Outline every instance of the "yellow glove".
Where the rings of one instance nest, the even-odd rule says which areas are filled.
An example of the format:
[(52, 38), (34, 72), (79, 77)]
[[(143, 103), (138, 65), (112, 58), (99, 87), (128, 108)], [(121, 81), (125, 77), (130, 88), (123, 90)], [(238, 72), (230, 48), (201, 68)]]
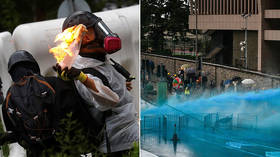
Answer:
[(75, 79), (81, 81), (81, 82), (85, 82), (87, 80), (88, 76), (82, 72), (82, 70), (72, 67), (70, 68), (72, 69), (65, 69), (65, 71), (67, 78), (71, 79), (71, 80)]
[(80, 82), (85, 82), (88, 78), (88, 76), (82, 72), (79, 72), (81, 73), (77, 76), (79, 77), (76, 77), (76, 79), (82, 81)]
[(56, 72), (57, 73), (57, 77), (58, 77), (65, 81), (69, 81), (71, 80), (67, 77), (66, 72), (64, 69), (62, 70), (60, 65), (58, 63), (54, 66), (53, 67), (53, 68)]
[(57, 73), (59, 78), (60, 78), (65, 81), (70, 81), (72, 79), (70, 79), (66, 76), (66, 72), (64, 71), (63, 70), (61, 74)]
[(72, 67), (70, 68), (72, 69), (68, 69), (67, 67), (62, 70), (59, 64), (55, 64), (57, 65), (52, 68), (57, 72), (59, 78), (60, 78), (65, 81), (73, 80), (75, 79), (81, 81), (81, 82), (85, 82), (87, 80), (88, 76), (82, 72), (82, 70)]

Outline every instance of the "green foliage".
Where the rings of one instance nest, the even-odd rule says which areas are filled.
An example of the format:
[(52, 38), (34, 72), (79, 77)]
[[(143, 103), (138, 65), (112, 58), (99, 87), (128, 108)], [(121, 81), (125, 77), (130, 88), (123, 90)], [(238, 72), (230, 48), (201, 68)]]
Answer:
[[(0, 32), (6, 31), (13, 32), (13, 31), (16, 27), (17, 26), (21, 24), (52, 19), (56, 19), (57, 17), (57, 12), (60, 5), (63, 1), (64, 0), (1, 0), (0, 9), (1, 20), (0, 21)], [(97, 1), (91, 0), (86, 0), (86, 1), (89, 5), (92, 11), (93, 12), (102, 11), (106, 5), (110, 3), (112, 4), (116, 4), (118, 8), (121, 7), (128, 6), (136, 4), (138, 4), (138, 0), (130, 0), (126, 1), (118, 0), (101, 0)]]
[[(75, 119), (73, 119), (73, 115), (72, 112), (66, 115), (66, 118), (62, 119), (60, 123), (60, 127), (63, 128), (56, 133), (56, 139), (59, 144), (59, 148), (55, 146), (44, 151), (43, 156), (46, 157), (76, 157), (81, 156), (81, 153), (85, 155), (91, 152), (92, 153), (92, 157), (106, 157), (106, 154), (104, 154), (99, 151), (97, 146), (92, 143), (94, 142), (90, 140), (89, 136), (89, 132)], [(129, 154), (122, 156), (125, 157), (139, 157), (139, 145), (138, 143), (134, 143), (134, 147), (127, 153)]]
[(151, 41), (151, 45), (152, 49), (156, 50), (160, 50), (162, 47), (162, 46), (164, 39), (164, 31), (167, 29), (163, 26), (165, 26), (167, 21), (166, 20), (163, 16), (165, 14), (164, 7), (164, 1), (162, 0), (155, 1), (149, 0), (142, 0), (141, 3), (141, 34), (143, 34), (143, 35), (147, 33), (149, 39), (150, 37)]
[(134, 142), (136, 143), (133, 144), (133, 148), (129, 151), (127, 155), (123, 155), (122, 157), (139, 157), (139, 152), (140, 148), (139, 147), (139, 143)]
[(155, 54), (167, 56), (172, 56), (172, 51), (169, 49), (165, 49), (161, 51), (157, 51), (153, 52)]
[[(4, 144), (2, 147), (2, 149), (4, 157), (8, 157), (9, 155), (9, 149), (8, 144)], [(4, 133), (4, 129), (1, 122), (0, 121), (0, 134), (3, 134)], [(1, 118), (0, 120), (1, 121)]]
[[(43, 152), (43, 157), (76, 157), (81, 156), (81, 153), (85, 155), (91, 152), (92, 153), (92, 157), (106, 157), (106, 154), (104, 154), (99, 151), (98, 150), (98, 146), (94, 145), (92, 140), (91, 142), (90, 134), (87, 129), (84, 128), (81, 123), (78, 122), (78, 120), (74, 119), (73, 116), (72, 112), (66, 115), (66, 118), (62, 119), (60, 123), (60, 127), (64, 129), (62, 129), (57, 131), (55, 135), (56, 140), (59, 144), (54, 146), (47, 149)], [(139, 157), (139, 145), (138, 143), (134, 143), (134, 147), (125, 155), (122, 157)], [(3, 151), (5, 157), (8, 157), (9, 153), (8, 145), (7, 144), (2, 147)], [(0, 125), (0, 133), (4, 133), (3, 128), (1, 122)]]
[(2, 146), (3, 153), (4, 157), (8, 157), (9, 155), (9, 149), (8, 144), (6, 144)]
[(20, 17), (19, 13), (15, 10), (15, 5), (16, 5), (14, 1), (8, 0), (3, 0), (1, 1), (0, 10), (1, 19), (0, 22), (0, 32), (4, 31), (5, 30), (10, 31), (10, 32), (17, 26), (20, 21)]
[(20, 24), (32, 22), (45, 20), (48, 19), (52, 19), (56, 18), (57, 11), (59, 6), (62, 1), (62, 0), (51, 1), (47, 0), (2, 0), (0, 10), (1, 17), (0, 26), (0, 31), (8, 31), (12, 32), (15, 28), (17, 26)]
[(82, 154), (87, 154), (91, 152), (93, 157), (101, 157), (105, 156), (103, 153), (99, 152), (97, 146), (95, 146), (89, 137), (89, 132), (77, 121), (79, 120), (73, 119), (73, 115), (72, 113), (68, 113), (65, 118), (61, 120), (60, 125), (61, 130), (57, 131), (55, 137), (58, 143), (59, 143), (59, 147), (55, 146), (46, 150), (44, 153), (45, 157), (49, 156), (50, 157), (76, 157), (81, 155)]
[[(185, 34), (188, 29), (188, 22), (189, 8), (187, 0), (168, 0), (170, 1), (162, 0), (142, 0), (141, 3), (141, 50), (151, 47), (155, 51), (164, 51), (165, 37), (170, 36), (176, 39), (178, 34), (180, 36), (180, 40), (186, 40)], [(148, 47), (144, 40), (148, 38), (150, 42), (151, 41)]]
[(189, 10), (189, 6), (185, 5), (187, 4), (187, 1), (179, 0), (171, 0), (166, 2), (166, 13), (167, 17), (169, 20), (167, 27), (167, 29), (172, 35), (173, 36), (177, 33), (181, 34), (180, 35), (180, 37), (184, 38), (185, 37), (184, 34), (188, 29), (188, 20)]

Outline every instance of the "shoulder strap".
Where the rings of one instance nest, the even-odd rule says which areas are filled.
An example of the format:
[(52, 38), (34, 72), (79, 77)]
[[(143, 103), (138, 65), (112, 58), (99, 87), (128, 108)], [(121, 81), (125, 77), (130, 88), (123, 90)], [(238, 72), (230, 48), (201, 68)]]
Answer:
[(11, 91), (10, 93), (11, 87), (8, 91), (8, 93), (6, 97), (5, 103), (5, 107), (7, 116), (12, 124), (13, 128), (17, 129), (17, 127), (16, 123), (11, 116), (11, 114), (12, 114), (14, 109), (9, 108), (9, 104), (10, 104), (14, 105), (10, 102), (11, 95)]
[[(21, 136), (25, 136), (24, 131), (23, 124), (22, 126), (21, 123), (19, 123), (19, 121), (18, 117), (14, 115), (16, 113), (16, 109), (14, 105), (11, 101), (11, 91), (7, 91), (9, 92), (6, 99), (5, 106), (7, 118), (5, 119), (9, 118), (9, 119), (11, 123), (13, 128), (12, 131), (16, 133), (16, 134), (20, 134)], [(9, 107), (9, 103), (10, 104), (12, 108), (13, 106), (13, 109)], [(20, 124), (19, 126), (18, 124), (19, 124)]]
[(90, 74), (99, 78), (103, 83), (103, 84), (111, 89), (112, 89), (107, 78), (100, 72), (97, 70), (93, 68), (86, 68), (82, 69), (83, 72), (87, 74)]
[[(92, 75), (99, 78), (103, 83), (106, 86), (112, 90), (112, 89), (107, 78), (100, 72), (97, 70), (93, 68), (85, 68), (81, 70), (83, 71), (83, 72), (87, 74), (91, 74)], [(110, 116), (112, 114), (112, 110), (107, 110), (109, 111), (104, 111), (104, 115), (106, 116), (103, 117), (104, 123), (104, 129), (105, 139), (106, 143), (107, 153), (111, 153), (111, 148), (110, 144), (111, 146), (109, 139), (106, 126), (105, 118)]]

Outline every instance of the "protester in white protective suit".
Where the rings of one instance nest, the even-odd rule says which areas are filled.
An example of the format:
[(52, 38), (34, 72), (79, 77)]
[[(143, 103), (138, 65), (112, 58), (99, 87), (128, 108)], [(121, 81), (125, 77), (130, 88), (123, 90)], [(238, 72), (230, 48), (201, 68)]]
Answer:
[[(116, 157), (120, 157), (127, 153), (133, 147), (133, 143), (138, 142), (139, 137), (138, 133), (139, 129), (137, 118), (136, 107), (133, 103), (133, 98), (129, 91), (131, 88), (131, 83), (126, 81), (123, 75), (118, 72), (109, 62), (107, 55), (117, 51), (122, 47), (118, 36), (110, 31), (108, 27), (104, 24), (100, 18), (91, 13), (83, 11), (79, 11), (67, 17), (63, 24), (63, 30), (78, 24), (83, 24), (87, 27), (88, 31), (84, 37), (83, 37), (81, 49), (71, 69), (62, 69), (58, 64), (56, 67), (61, 78), (68, 79), (73, 79), (77, 90), (80, 96), (91, 106), (96, 108), (100, 111), (111, 111), (110, 114), (106, 114), (105, 122), (106, 130), (103, 140), (100, 145), (99, 149), (103, 152), (107, 153), (108, 156)], [(103, 80), (100, 76), (98, 77), (90, 73), (85, 74), (84, 69), (87, 68), (94, 69), (106, 77)], [(106, 80), (109, 85), (105, 85)]]

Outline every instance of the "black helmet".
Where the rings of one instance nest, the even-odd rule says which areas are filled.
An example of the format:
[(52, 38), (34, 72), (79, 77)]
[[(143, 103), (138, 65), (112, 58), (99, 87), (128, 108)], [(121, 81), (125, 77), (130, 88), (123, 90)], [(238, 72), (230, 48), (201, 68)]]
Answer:
[(33, 64), (34, 66), (35, 71), (36, 73), (40, 73), (40, 69), (38, 64), (32, 55), (28, 52), (24, 50), (19, 50), (15, 52), (10, 56), (8, 63), (8, 71), (10, 74), (13, 68), (14, 68), (16, 64), (24, 62), (28, 62)]
[(75, 25), (82, 24), (86, 26), (87, 28), (92, 27), (97, 23), (100, 18), (99, 18), (93, 14), (87, 11), (78, 11), (74, 13), (67, 17), (64, 22), (62, 27), (62, 31), (64, 31), (66, 29)]
[(78, 11), (67, 17), (64, 22), (62, 28), (62, 32), (66, 29), (75, 25), (83, 24), (84, 25), (88, 28), (93, 27), (96, 35), (95, 40), (94, 42), (98, 44), (99, 48), (104, 48), (105, 52), (109, 54), (116, 52), (121, 49), (121, 40), (117, 34), (112, 32), (109, 28), (102, 20), (102, 19), (91, 13), (86, 11)]

